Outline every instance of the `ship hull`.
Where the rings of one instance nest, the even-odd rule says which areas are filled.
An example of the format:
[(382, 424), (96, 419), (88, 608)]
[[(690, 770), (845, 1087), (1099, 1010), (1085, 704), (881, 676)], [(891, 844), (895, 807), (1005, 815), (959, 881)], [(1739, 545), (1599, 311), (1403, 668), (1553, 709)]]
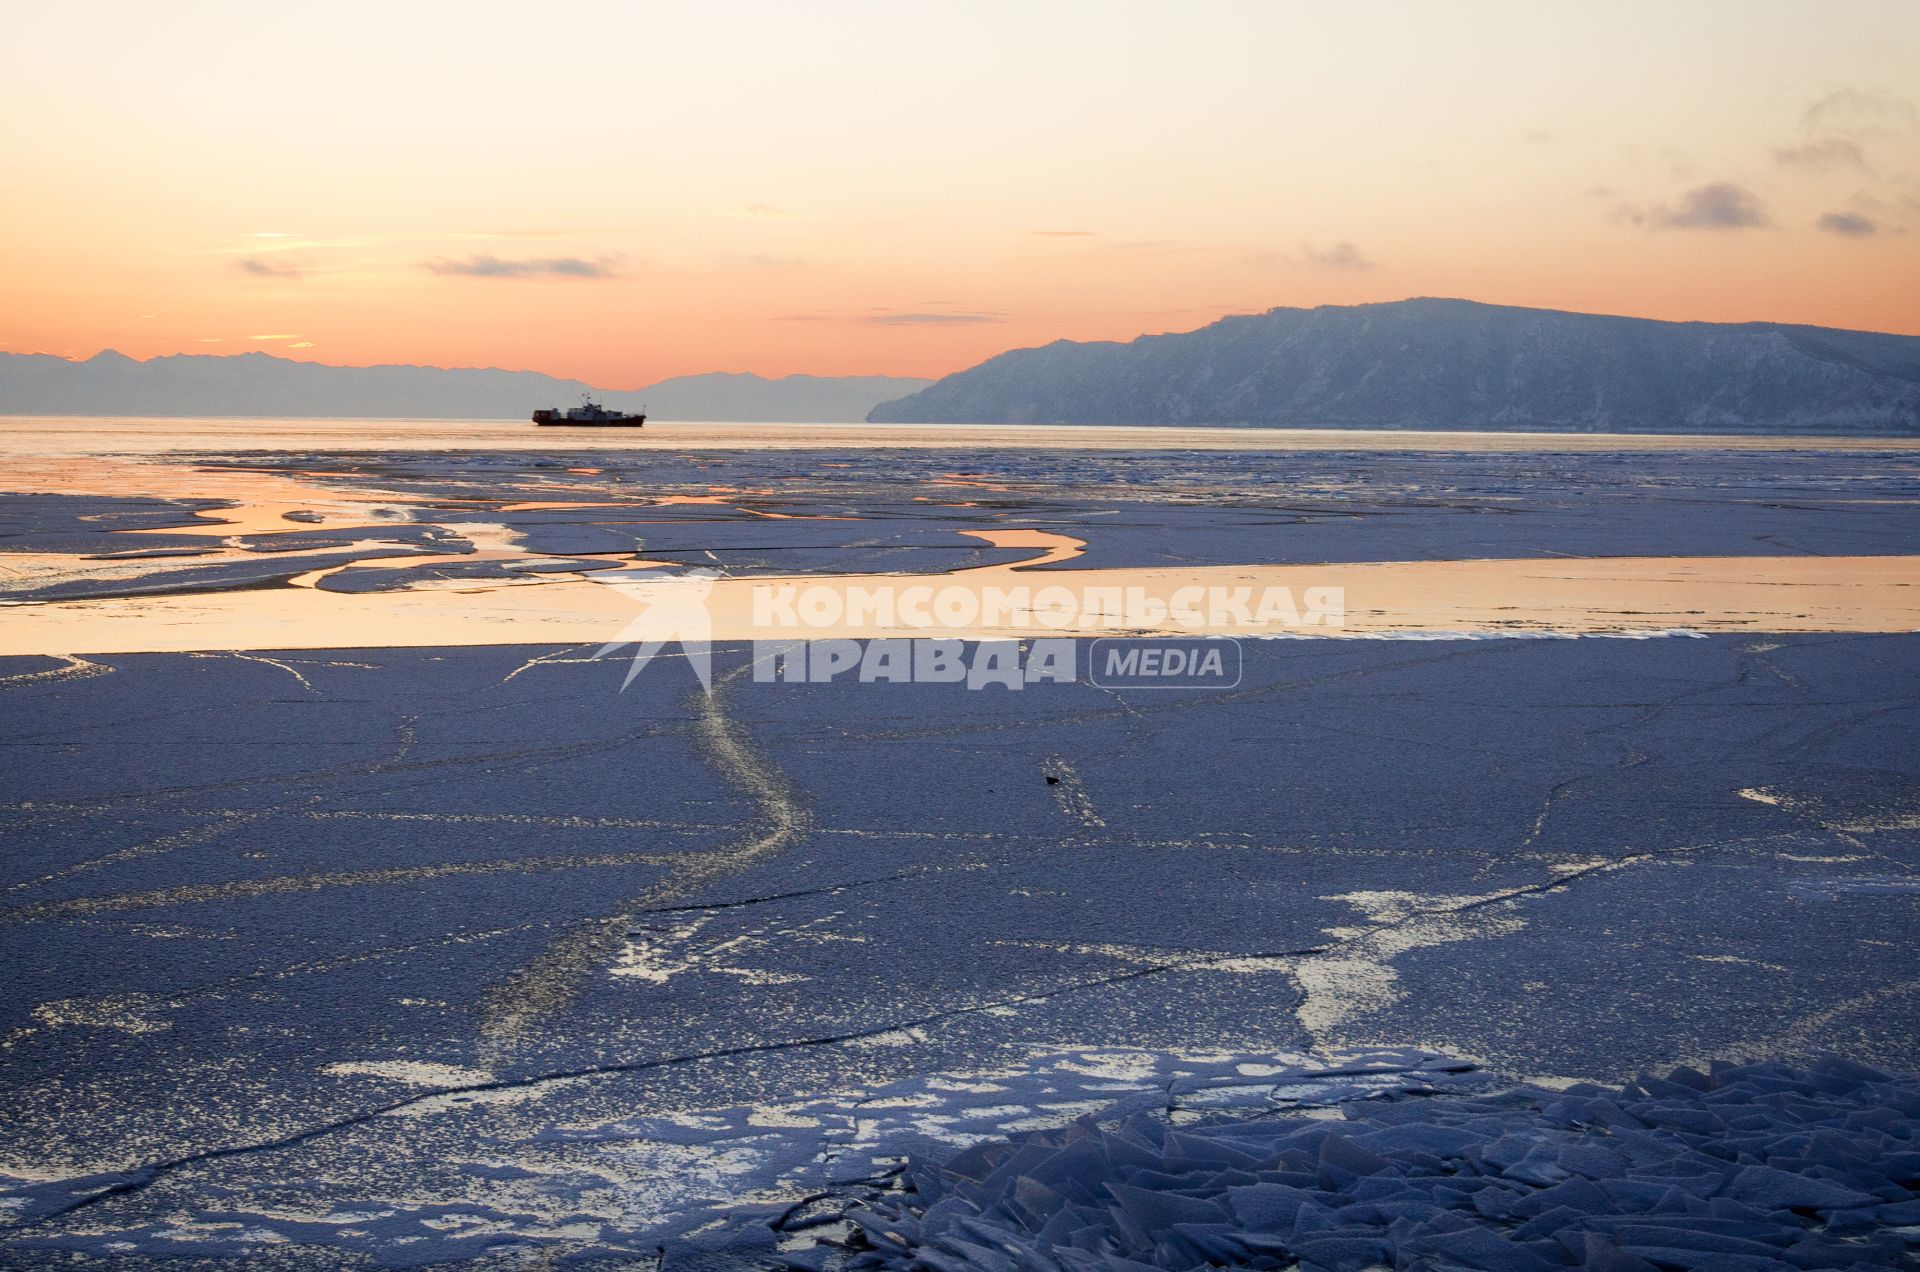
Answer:
[(531, 418), (538, 426), (549, 427), (603, 428), (608, 427), (642, 427), (646, 419), (645, 414), (614, 416), (599, 419), (583, 420), (567, 419), (555, 412), (537, 410)]
[(538, 425), (544, 427), (600, 428), (613, 427), (624, 427), (635, 428), (644, 426), (645, 416), (614, 420), (581, 421), (557, 420), (537, 421)]

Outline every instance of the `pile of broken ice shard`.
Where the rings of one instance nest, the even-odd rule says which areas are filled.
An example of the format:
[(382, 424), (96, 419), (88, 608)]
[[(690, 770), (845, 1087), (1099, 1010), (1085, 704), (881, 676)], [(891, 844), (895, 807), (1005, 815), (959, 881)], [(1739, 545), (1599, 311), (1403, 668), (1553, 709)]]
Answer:
[(1066, 1128), (977, 1145), (943, 1164), (910, 1163), (907, 1190), (848, 1211), (854, 1255), (824, 1246), (787, 1255), (796, 1266), (984, 1272), (1123, 1272), (1222, 1267), (1327, 1269), (1457, 1267), (1512, 1272), (1581, 1268), (1602, 1272), (1687, 1268), (1734, 1270), (1920, 1267), (1920, 1081), (1830, 1059), (1804, 1071), (1773, 1063), (1676, 1070), (1665, 1079), (1642, 1078), (1618, 1090), (1583, 1084), (1559, 1092), (1527, 1087), (1491, 1096), (1372, 1100), (1345, 1105), (1346, 1121), (1274, 1118), (1178, 1126), (1139, 1113), (1110, 1126), (1089, 1118)]

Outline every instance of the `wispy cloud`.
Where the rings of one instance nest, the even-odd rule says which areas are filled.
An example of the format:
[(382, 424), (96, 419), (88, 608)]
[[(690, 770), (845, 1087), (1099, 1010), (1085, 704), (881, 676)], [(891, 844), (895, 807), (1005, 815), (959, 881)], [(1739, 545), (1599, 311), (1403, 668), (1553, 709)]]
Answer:
[(1635, 224), (1657, 228), (1715, 230), (1728, 230), (1767, 227), (1771, 221), (1757, 195), (1743, 186), (1729, 182), (1715, 182), (1693, 188), (1682, 195), (1677, 206), (1659, 205), (1643, 209), (1624, 204), (1619, 210), (1620, 217)]
[(1824, 170), (1845, 168), (1866, 169), (1867, 163), (1861, 148), (1852, 141), (1837, 136), (1813, 139), (1797, 145), (1774, 148), (1773, 155), (1779, 163), (1791, 167), (1815, 170)]
[(272, 342), (293, 341), (301, 339), (300, 333), (285, 333), (283, 334), (265, 334), (253, 335), (248, 338), (257, 342)]
[(1881, 134), (1920, 126), (1920, 112), (1906, 99), (1885, 91), (1848, 88), (1837, 91), (1815, 101), (1804, 112), (1802, 122), (1809, 129), (1859, 136)]
[(1875, 236), (1879, 230), (1879, 224), (1866, 216), (1851, 212), (1827, 212), (1816, 221), (1816, 227), (1825, 232), (1839, 236), (1857, 238)]
[(1302, 245), (1302, 252), (1306, 260), (1311, 264), (1327, 268), (1355, 271), (1363, 271), (1375, 268), (1375, 263), (1364, 256), (1354, 243), (1342, 240), (1325, 247), (1308, 244)]
[(255, 257), (241, 259), (235, 262), (236, 268), (250, 276), (285, 279), (301, 279), (304, 273), (296, 267)]
[(617, 259), (612, 257), (589, 259), (578, 257), (559, 257), (512, 260), (481, 254), (461, 260), (442, 258), (422, 263), (421, 268), (438, 275), (484, 278), (519, 278), (542, 277), (602, 279), (616, 277)]

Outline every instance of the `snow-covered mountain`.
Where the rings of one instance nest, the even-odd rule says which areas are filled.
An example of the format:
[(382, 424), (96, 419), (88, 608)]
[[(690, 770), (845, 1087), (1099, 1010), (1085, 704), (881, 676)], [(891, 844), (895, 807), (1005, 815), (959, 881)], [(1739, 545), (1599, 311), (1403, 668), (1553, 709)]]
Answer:
[(1378, 304), (1275, 309), (1261, 315), (1228, 317), (1196, 331), (1101, 343), (1066, 342), (1009, 352), (872, 410), (871, 422), (1217, 424), (1436, 429), (1878, 434), (1920, 434), (1920, 337), (1769, 323), (1680, 323), (1425, 298)]

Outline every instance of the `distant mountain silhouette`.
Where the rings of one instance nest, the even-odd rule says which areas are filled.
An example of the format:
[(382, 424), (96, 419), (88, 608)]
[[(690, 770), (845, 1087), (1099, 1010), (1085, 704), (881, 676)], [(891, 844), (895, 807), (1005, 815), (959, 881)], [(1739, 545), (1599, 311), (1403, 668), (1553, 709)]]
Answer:
[(0, 414), (526, 419), (535, 407), (575, 405), (583, 393), (661, 420), (858, 422), (876, 403), (925, 386), (928, 380), (882, 376), (765, 378), (757, 375), (720, 373), (677, 377), (630, 392), (607, 391), (533, 372), (408, 366), (340, 367), (295, 361), (260, 352), (232, 355), (171, 355), (139, 361), (109, 349), (81, 362), (50, 356), (0, 353)]
[(1115, 342), (1055, 344), (1003, 354), (870, 412), (872, 422), (956, 423), (1211, 424), (1499, 430), (1920, 434), (1920, 338), (1771, 323), (1684, 323), (1488, 305), (1463, 300), (1414, 299), (1380, 304), (1275, 309), (1260, 315), (1226, 318), (1196, 331)]

